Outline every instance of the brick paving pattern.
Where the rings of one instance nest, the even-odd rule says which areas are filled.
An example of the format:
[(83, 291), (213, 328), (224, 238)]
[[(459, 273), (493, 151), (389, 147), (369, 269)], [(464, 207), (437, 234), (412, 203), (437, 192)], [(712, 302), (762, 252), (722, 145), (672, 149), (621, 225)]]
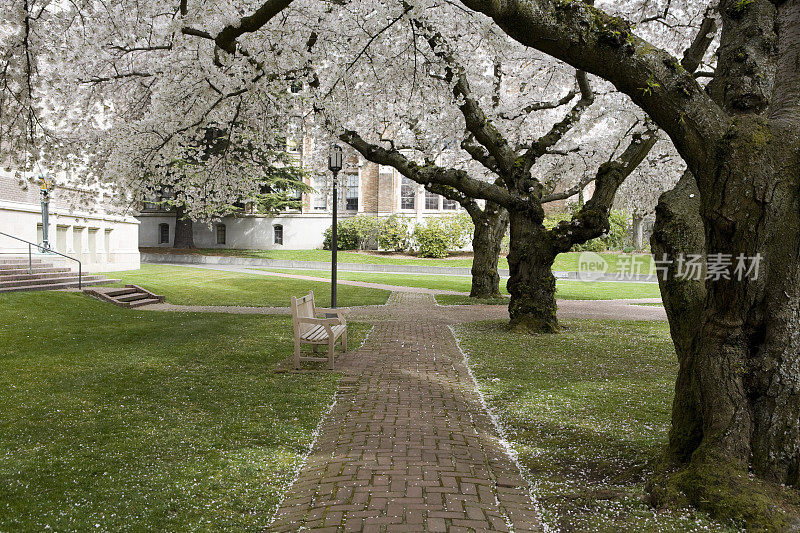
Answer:
[(463, 362), (463, 358), (447, 325), (430, 294), (393, 293), (388, 306), (375, 316), (376, 327), (362, 348), (339, 357), (336, 368), (344, 374), (335, 406), (324, 422), (316, 445), (276, 515), (270, 530), (278, 532), (304, 530), (339, 532), (416, 532), (541, 531), (526, 481), (504, 449)]

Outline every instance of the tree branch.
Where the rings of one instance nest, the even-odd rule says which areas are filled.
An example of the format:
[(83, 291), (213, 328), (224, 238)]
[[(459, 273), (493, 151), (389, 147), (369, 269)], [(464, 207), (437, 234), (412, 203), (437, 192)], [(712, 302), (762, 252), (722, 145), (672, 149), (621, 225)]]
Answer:
[(691, 74), (681, 66), (677, 59), (634, 34), (629, 23), (620, 17), (614, 17), (584, 2), (567, 2), (556, 0), (460, 0), (463, 4), (492, 18), (508, 35), (524, 45), (532, 47), (568, 63), (574, 67), (597, 75), (613, 83), (620, 91), (625, 93), (657, 123), (672, 139), (676, 147), (692, 169), (699, 171), (706, 166), (716, 142), (722, 136), (727, 124), (727, 115), (698, 84)]
[(226, 26), (220, 31), (214, 39), (217, 46), (230, 54), (234, 54), (236, 49), (236, 39), (245, 34), (254, 32), (258, 30), (266, 24), (276, 15), (291, 4), (292, 0), (268, 0), (257, 10), (251, 15), (242, 17), (237, 23)]
[(536, 111), (555, 109), (568, 103), (578, 94), (579, 90), (570, 90), (565, 96), (558, 100), (547, 102), (543, 102), (535, 103), (525, 106), (520, 112), (513, 116), (507, 113), (500, 113), (499, 116), (504, 119), (509, 120), (513, 120)]
[(464, 171), (455, 169), (446, 169), (433, 164), (428, 164), (421, 166), (412, 161), (396, 150), (388, 150), (380, 146), (367, 142), (354, 131), (349, 130), (339, 136), (341, 140), (355, 149), (366, 159), (374, 163), (393, 167), (403, 175), (416, 182), (424, 185), (435, 184), (452, 187), (468, 198), (482, 198), (506, 207), (516, 205), (525, 201), (514, 196), (506, 189), (497, 185), (472, 178)]
[(559, 122), (555, 124), (547, 134), (537, 139), (525, 153), (523, 157), (526, 167), (530, 168), (538, 158), (545, 154), (550, 148), (560, 141), (563, 137), (580, 119), (583, 113), (594, 101), (594, 95), (585, 72), (580, 70), (576, 72), (576, 78), (580, 89), (581, 97), (572, 108), (568, 114)]
[(425, 38), (434, 54), (446, 63), (446, 82), (454, 82), (453, 91), (455, 98), (464, 100), (459, 109), (464, 117), (467, 128), (474, 139), (482, 145), (494, 160), (494, 164), (505, 174), (510, 174), (517, 155), (483, 111), (477, 100), (473, 96), (465, 72), (449, 50), (448, 44), (440, 33), (436, 32), (417, 19), (413, 19), (418, 28), (426, 36)]
[[(599, 236), (609, 229), (608, 217), (618, 188), (646, 157), (658, 139), (658, 129), (652, 124), (643, 132), (635, 133), (625, 151), (615, 160), (602, 164), (594, 178), (595, 190), (590, 200), (568, 221), (562, 221), (548, 232), (555, 247), (560, 253), (567, 252), (577, 243), (582, 243)], [(587, 180), (584, 185), (593, 180)]]

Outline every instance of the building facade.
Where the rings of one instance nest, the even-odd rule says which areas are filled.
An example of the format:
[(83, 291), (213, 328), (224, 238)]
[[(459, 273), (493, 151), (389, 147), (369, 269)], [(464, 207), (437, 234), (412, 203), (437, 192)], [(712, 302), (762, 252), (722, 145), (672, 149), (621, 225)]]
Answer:
[[(85, 272), (102, 272), (135, 269), (139, 269), (138, 233), (139, 223), (136, 218), (115, 212), (108, 197), (99, 192), (94, 192), (69, 185), (70, 181), (65, 175), (56, 176), (55, 185), (50, 195), (48, 227), (49, 241), (52, 249), (80, 260)], [(21, 184), (17, 177), (9, 173), (0, 173), (0, 231), (39, 245), (43, 239), (42, 212), (40, 192), (36, 186)], [(0, 235), (0, 255), (28, 255), (28, 245), (20, 241)], [(73, 262), (48, 254), (47, 261), (73, 267)]]
[[(195, 222), (193, 226), (195, 247), (206, 248), (268, 249), (313, 249), (322, 248), (325, 230), (331, 226), (332, 196), (330, 192), (329, 177), (315, 176), (307, 179), (307, 183), (317, 192), (302, 194), (302, 209), (272, 215), (249, 212), (247, 207), (244, 213), (209, 222)], [(384, 217), (396, 215), (406, 218), (413, 224), (421, 223), (427, 218), (451, 214), (461, 209), (458, 203), (427, 191), (420, 185), (399, 174), (394, 168), (371, 163), (351, 153), (338, 179), (338, 214), (340, 220), (357, 215)], [(141, 247), (173, 247), (175, 231), (175, 213), (167, 210), (150, 208), (142, 210), (138, 217), (140, 221), (139, 243)]]

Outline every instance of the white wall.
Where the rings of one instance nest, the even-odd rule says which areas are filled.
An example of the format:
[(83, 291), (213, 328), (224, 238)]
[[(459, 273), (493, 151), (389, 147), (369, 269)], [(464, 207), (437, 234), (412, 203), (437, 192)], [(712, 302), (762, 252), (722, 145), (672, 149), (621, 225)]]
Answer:
[[(132, 217), (124, 217), (85, 212), (71, 212), (63, 208), (55, 208), (51, 205), (48, 223), (50, 244), (53, 249), (82, 261), (84, 271), (93, 272), (138, 269), (140, 265), (138, 246), (138, 221)], [(25, 240), (37, 243), (41, 243), (41, 206), (36, 204), (0, 200), (0, 230)], [(22, 242), (0, 235), (0, 255), (28, 255), (28, 246)], [(48, 261), (61, 263), (56, 257), (48, 256)], [(74, 267), (74, 262), (64, 260), (64, 265)]]
[[(195, 246), (202, 248), (271, 249), (315, 249), (323, 247), (324, 231), (331, 226), (331, 214), (297, 214), (284, 214), (273, 217), (258, 215), (247, 215), (235, 217), (226, 217), (209, 225), (200, 221), (193, 224)], [(139, 229), (139, 247), (172, 247), (174, 240), (175, 217), (167, 215), (143, 213), (138, 217), (141, 223)], [(170, 225), (170, 242), (166, 244), (159, 244), (159, 226), (162, 222)], [(226, 243), (218, 245), (216, 226), (221, 223), (226, 225)], [(283, 226), (283, 245), (274, 244), (274, 226), (279, 224)]]

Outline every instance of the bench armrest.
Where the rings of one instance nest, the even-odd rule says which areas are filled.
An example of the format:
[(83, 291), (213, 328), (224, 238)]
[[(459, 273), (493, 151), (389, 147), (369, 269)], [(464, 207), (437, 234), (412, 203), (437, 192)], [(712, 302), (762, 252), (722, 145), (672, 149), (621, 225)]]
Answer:
[(341, 324), (339, 320), (334, 318), (327, 318), (323, 319), (306, 317), (297, 317), (296, 320), (299, 323), (304, 323), (308, 324), (321, 325), (327, 328), (328, 327), (337, 325)]
[(324, 314), (336, 314), (337, 318), (339, 324), (346, 324), (345, 317), (339, 309), (327, 308), (315, 307), (314, 312), (315, 310), (315, 315)]

